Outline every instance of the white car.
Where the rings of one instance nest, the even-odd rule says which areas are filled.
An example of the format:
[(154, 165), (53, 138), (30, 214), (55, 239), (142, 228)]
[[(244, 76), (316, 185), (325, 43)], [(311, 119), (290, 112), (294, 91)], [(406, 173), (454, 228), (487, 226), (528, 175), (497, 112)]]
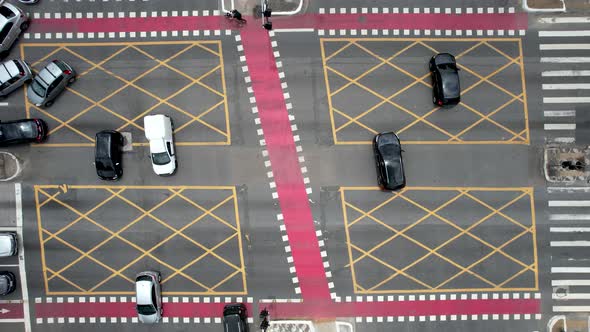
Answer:
[(160, 273), (155, 271), (145, 271), (139, 273), (136, 277), (136, 307), (139, 321), (143, 323), (151, 324), (159, 322), (163, 314), (161, 295), (161, 284), (160, 286), (161, 277)]
[(17, 255), (18, 251), (18, 244), (17, 237), (16, 233), (12, 232), (4, 232), (0, 234), (0, 257), (4, 257), (13, 256)]
[(144, 129), (147, 140), (148, 138), (150, 149), (150, 159), (151, 159), (154, 172), (158, 175), (171, 175), (175, 172), (177, 165), (173, 137), (173, 126), (170, 117), (161, 114), (145, 116), (144, 119)]

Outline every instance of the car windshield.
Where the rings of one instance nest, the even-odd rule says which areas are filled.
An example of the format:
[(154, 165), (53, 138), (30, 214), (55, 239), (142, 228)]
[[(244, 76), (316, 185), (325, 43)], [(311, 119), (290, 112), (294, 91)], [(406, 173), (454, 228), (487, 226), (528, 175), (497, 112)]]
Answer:
[(7, 7), (3, 6), (0, 6), (0, 13), (1, 15), (8, 19), (15, 16), (15, 13)]
[(152, 315), (157, 313), (156, 308), (152, 305), (137, 305), (137, 310), (139, 314), (144, 315)]
[(387, 171), (388, 182), (391, 183), (395, 184), (399, 184), (403, 183), (403, 171), (400, 159), (395, 158), (397, 159), (390, 160), (386, 163)]
[(35, 93), (36, 94), (41, 97), (44, 97), (46, 93), (46, 89), (36, 80), (33, 80), (32, 84), (31, 85), (32, 89)]
[(114, 176), (115, 172), (114, 167), (111, 161), (109, 160), (97, 160), (96, 163), (96, 167), (103, 175), (108, 176)]
[(162, 152), (160, 153), (152, 153), (152, 160), (155, 165), (165, 165), (169, 163), (170, 163), (171, 160), (167, 152)]

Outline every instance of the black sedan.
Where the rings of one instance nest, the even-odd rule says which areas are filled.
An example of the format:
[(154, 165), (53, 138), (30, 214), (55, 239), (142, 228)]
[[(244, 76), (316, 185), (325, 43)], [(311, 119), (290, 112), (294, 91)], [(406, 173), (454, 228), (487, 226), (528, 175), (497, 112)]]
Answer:
[(13, 292), (16, 288), (16, 280), (15, 276), (12, 272), (6, 271), (0, 271), (0, 295), (2, 296), (7, 295)]
[(373, 146), (377, 171), (378, 182), (380, 187), (385, 190), (396, 190), (404, 188), (406, 184), (402, 155), (402, 148), (398, 136), (393, 132), (384, 132), (376, 135), (373, 141)]
[(6, 146), (25, 143), (41, 143), (46, 139), (48, 130), (47, 125), (42, 119), (24, 119), (23, 120), (0, 122), (0, 146)]
[(433, 90), (433, 103), (439, 106), (448, 106), (457, 105), (460, 101), (460, 82), (455, 57), (448, 53), (440, 53), (430, 58), (429, 67), (431, 73)]
[(122, 160), (122, 149), (124, 145), (124, 138), (119, 132), (111, 130), (105, 130), (96, 134), (95, 141), (95, 166), (98, 177), (104, 180), (117, 180), (123, 175)]

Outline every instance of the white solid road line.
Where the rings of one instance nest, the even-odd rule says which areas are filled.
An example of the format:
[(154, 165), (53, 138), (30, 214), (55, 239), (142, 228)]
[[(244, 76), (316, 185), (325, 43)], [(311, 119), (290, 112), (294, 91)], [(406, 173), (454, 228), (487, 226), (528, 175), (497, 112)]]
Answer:
[(540, 44), (539, 49), (542, 50), (590, 50), (590, 44), (582, 43), (571, 43), (569, 44)]
[(590, 193), (590, 187), (547, 187), (547, 192), (550, 193), (568, 193), (577, 192)]
[(313, 32), (316, 30), (313, 28), (291, 28), (287, 29), (273, 29), (274, 32)]
[(553, 306), (553, 311), (556, 312), (589, 312), (590, 310), (590, 306)]
[(552, 138), (551, 140), (557, 143), (575, 143), (575, 137), (554, 137), (556, 138)]
[(543, 103), (547, 104), (562, 103), (590, 103), (590, 97), (544, 97), (543, 99)]
[(552, 299), (557, 300), (585, 300), (590, 299), (590, 294), (588, 293), (570, 293), (562, 295), (553, 293), (552, 295)]
[(553, 233), (581, 233), (590, 232), (590, 227), (550, 227), (550, 232)]
[(17, 267), (20, 265), (16, 264), (4, 264), (0, 265), (0, 267)]
[(572, 117), (576, 115), (576, 111), (574, 110), (569, 111), (563, 110), (561, 111), (544, 111), (544, 116), (547, 117)]
[(543, 63), (590, 63), (590, 57), (541, 57), (540, 62)]
[(543, 71), (542, 73), (542, 77), (569, 77), (586, 76), (590, 76), (590, 70), (559, 70), (555, 71)]
[(31, 325), (28, 288), (25, 265), (24, 241), (22, 205), (22, 187), (20, 183), (15, 183), (15, 192), (16, 214), (16, 222), (17, 234), (19, 238), (19, 250), (18, 254), (19, 258), (19, 265), (20, 285), (23, 301), (23, 315), (25, 328), (25, 332), (32, 332)]
[(566, 83), (562, 84), (542, 84), (542, 89), (545, 90), (579, 90), (590, 89), (590, 84), (586, 83), (579, 83), (571, 84)]
[(586, 267), (552, 267), (551, 269), (551, 273), (590, 273), (590, 268)]
[(553, 247), (589, 247), (590, 245), (590, 241), (550, 241), (550, 246)]
[(590, 280), (552, 280), (551, 282), (552, 286), (590, 286)]
[(590, 207), (590, 201), (586, 200), (571, 200), (565, 201), (551, 200), (547, 203), (549, 207)]
[(590, 215), (586, 214), (550, 214), (549, 219), (550, 220), (554, 221), (567, 220), (590, 220)]
[(570, 30), (562, 31), (555, 30), (551, 31), (539, 31), (539, 37), (581, 37), (590, 36), (590, 30)]
[(547, 130), (575, 130), (576, 128), (576, 124), (574, 123), (572, 124), (544, 124), (544, 129)]
[(571, 23), (590, 23), (590, 17), (543, 17), (538, 19), (539, 24), (540, 23)]
[(0, 106), (4, 106), (4, 107), (9, 105), (8, 102), (0, 102)]

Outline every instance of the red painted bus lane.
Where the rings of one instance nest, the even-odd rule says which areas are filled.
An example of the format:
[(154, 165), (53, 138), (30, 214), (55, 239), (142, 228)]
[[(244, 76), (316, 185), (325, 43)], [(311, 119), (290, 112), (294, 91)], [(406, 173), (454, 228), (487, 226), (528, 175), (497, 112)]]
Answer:
[(23, 319), (24, 317), (23, 304), (21, 303), (0, 303), (0, 321), (5, 320)]
[[(526, 13), (515, 13), (513, 14), (328, 14), (307, 14), (288, 17), (278, 17), (273, 20), (274, 29), (303, 28), (326, 29), (377, 29), (462, 30), (515, 30), (528, 29), (528, 17)], [(35, 19), (27, 32), (31, 33), (64, 32), (80, 33), (99, 32), (131, 32), (213, 30), (237, 29), (236, 25), (231, 21), (221, 16), (192, 16), (128, 18), (91, 18), (69, 19)], [(248, 16), (249, 28), (260, 28), (260, 21)]]

